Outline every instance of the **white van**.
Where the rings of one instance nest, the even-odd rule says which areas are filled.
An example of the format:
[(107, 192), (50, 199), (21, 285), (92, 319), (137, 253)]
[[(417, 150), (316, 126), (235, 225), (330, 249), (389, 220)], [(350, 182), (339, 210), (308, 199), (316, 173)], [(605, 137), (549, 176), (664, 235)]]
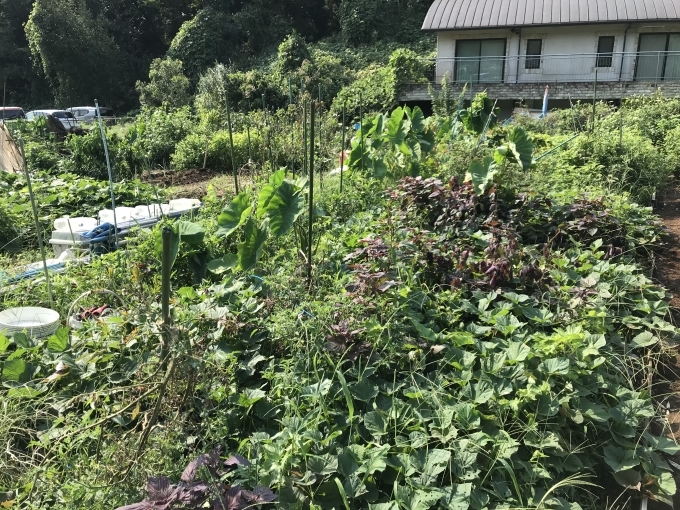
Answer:
[(61, 122), (63, 127), (68, 130), (72, 127), (77, 127), (78, 124), (73, 114), (70, 112), (62, 110), (34, 110), (26, 113), (26, 120), (30, 121), (34, 121), (41, 117), (46, 117), (51, 115)]

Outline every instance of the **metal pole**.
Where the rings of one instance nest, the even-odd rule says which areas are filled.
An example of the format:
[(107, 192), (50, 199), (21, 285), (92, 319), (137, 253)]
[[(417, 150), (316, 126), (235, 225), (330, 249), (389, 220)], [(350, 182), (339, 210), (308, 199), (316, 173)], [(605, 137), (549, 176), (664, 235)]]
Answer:
[[(321, 160), (322, 148), (322, 107), (321, 103), (322, 99), (321, 88), (321, 84), (319, 84), (319, 94), (318, 98), (319, 104), (319, 110), (318, 114), (319, 118), (319, 157)], [(320, 174), (319, 177), (320, 189), (323, 189), (323, 169), (321, 164), (319, 170)]]
[(5, 123), (5, 117), (6, 97), (6, 79), (4, 80), (3, 89), (3, 104), (2, 121), (3, 126)]
[(271, 127), (268, 121), (268, 117), (267, 112), (265, 100), (265, 94), (262, 94), (262, 105), (264, 113), (264, 118), (265, 126), (267, 129), (267, 143), (271, 168), (271, 171), (274, 172), (275, 171), (275, 167), (272, 153), (271, 142)]
[(95, 98), (95, 106), (100, 130), (105, 154), (105, 158), (107, 166), (111, 199), (114, 223), (114, 235), (117, 250), (119, 241), (118, 236), (118, 231), (116, 209), (115, 197), (113, 185), (113, 175), (110, 160), (107, 141), (99, 106), (97, 101)]
[(361, 165), (362, 175), (364, 172), (364, 150), (365, 150), (364, 146), (363, 123), (363, 112), (362, 95), (360, 92), (359, 97), (360, 121), (359, 125), (360, 129), (361, 156)]
[(27, 165), (24, 147), (23, 139), (19, 138), (18, 140), (23, 162), (24, 172), (27, 183), (33, 213), (34, 221), (36, 228), (38, 241), (41, 252), (47, 287), (48, 296), (51, 308), (54, 308), (54, 303), (52, 294), (51, 283), (47, 266), (45, 250), (42, 237), (42, 233), (39, 221), (38, 213), (32, 188), (32, 185), (29, 172)]
[(248, 99), (248, 110), (246, 118), (247, 137), (248, 149), (249, 158), (249, 162), (252, 162), (251, 142), (250, 131), (250, 102)]
[(168, 227), (164, 227), (162, 231), (162, 276), (161, 299), (163, 327), (162, 336), (163, 342), (161, 347), (160, 362), (165, 365), (169, 350), (170, 337), (169, 330), (171, 323), (169, 303), (170, 299), (171, 285), (170, 281), (172, 261), (172, 247), (171, 249), (173, 231)]
[(619, 145), (622, 146), (623, 126), (623, 119), (622, 115), (623, 111), (623, 84), (621, 84), (621, 94), (619, 112)]
[(235, 192), (236, 196), (239, 192), (238, 175), (237, 168), (235, 164), (233, 138), (231, 118), (231, 112), (229, 99), (227, 90), (226, 97), (227, 119), (229, 135), (231, 161), (235, 187)]
[(306, 174), (308, 171), (308, 164), (307, 141), (307, 103), (305, 99), (303, 102), (303, 151), (304, 157), (303, 166), (303, 170)]
[(595, 131), (595, 123), (596, 107), (597, 85), (598, 74), (598, 70), (596, 68), (595, 73), (594, 88), (593, 97), (592, 118), (591, 127), (591, 131)]
[(342, 127), (341, 125), (342, 133), (341, 158), (340, 175), (340, 191), (342, 194), (343, 184), (343, 178), (344, 158), (345, 146), (346, 140), (345, 142), (346, 126), (345, 124), (346, 120), (346, 104), (343, 104), (342, 117)]
[(309, 158), (309, 208), (308, 231), (308, 244), (307, 265), (308, 281), (311, 286), (312, 268), (313, 236), (313, 204), (314, 182), (314, 133), (315, 105), (313, 100), (310, 105), (310, 138), (312, 142), (310, 145)]
[[(294, 118), (292, 115), (290, 120), (291, 142), (291, 169), (293, 177), (295, 176), (295, 168), (294, 137)], [(289, 110), (293, 103), (292, 86), (292, 79), (289, 75), (288, 81), (289, 89)]]

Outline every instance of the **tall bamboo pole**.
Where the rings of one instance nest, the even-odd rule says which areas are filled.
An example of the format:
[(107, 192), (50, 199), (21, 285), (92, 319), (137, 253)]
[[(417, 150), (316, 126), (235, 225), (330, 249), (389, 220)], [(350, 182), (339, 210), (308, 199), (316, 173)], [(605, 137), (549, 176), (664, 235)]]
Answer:
[(309, 154), (309, 207), (308, 230), (308, 243), (307, 266), (308, 282), (311, 286), (312, 270), (313, 240), (313, 231), (314, 203), (313, 199), (314, 189), (314, 132), (315, 110), (315, 105), (313, 101), (311, 101), (310, 108), (310, 141), (311, 139)]

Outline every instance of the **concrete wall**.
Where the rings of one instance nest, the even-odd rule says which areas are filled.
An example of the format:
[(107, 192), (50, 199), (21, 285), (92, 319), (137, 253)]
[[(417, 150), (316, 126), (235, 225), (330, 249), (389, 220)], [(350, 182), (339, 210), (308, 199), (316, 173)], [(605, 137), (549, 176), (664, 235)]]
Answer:
[[(598, 83), (596, 96), (598, 100), (613, 100), (634, 95), (647, 95), (659, 90), (667, 97), (680, 97), (680, 81), (671, 81), (659, 83), (635, 81), (631, 82), (610, 82)], [(507, 84), (474, 84), (468, 87), (466, 94), (472, 95), (485, 90), (490, 98), (501, 100), (539, 100), (543, 98), (545, 83), (509, 83)], [(550, 84), (550, 100), (592, 100), (594, 92), (593, 83), (567, 83)], [(427, 83), (401, 86), (398, 96), (399, 102), (422, 101), (431, 101)], [(463, 84), (453, 84), (452, 89), (456, 95), (460, 94)], [(435, 88), (440, 88), (439, 84)]]
[[(503, 80), (507, 83), (578, 81), (593, 81), (595, 77), (595, 56), (600, 36), (615, 36), (614, 56), (611, 68), (598, 68), (598, 81), (629, 81), (633, 79), (636, 59), (632, 56), (627, 58), (615, 53), (638, 51), (639, 34), (646, 33), (680, 32), (680, 23), (651, 23), (633, 25), (615, 24), (598, 24), (590, 25), (534, 27), (518, 29), (470, 30), (446, 31), (438, 32), (436, 81), (440, 82), (445, 74), (453, 75), (457, 41), (468, 39), (481, 39), (502, 38), (506, 39), (506, 58)], [(542, 53), (543, 57), (540, 69), (525, 69), (524, 61), (528, 39), (543, 39)]]

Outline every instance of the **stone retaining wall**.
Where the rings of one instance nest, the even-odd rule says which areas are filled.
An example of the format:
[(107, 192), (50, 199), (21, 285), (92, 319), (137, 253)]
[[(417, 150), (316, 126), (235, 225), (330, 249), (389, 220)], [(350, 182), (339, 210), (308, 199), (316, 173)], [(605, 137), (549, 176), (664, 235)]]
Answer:
[[(680, 97), (680, 81), (674, 81), (654, 83), (652, 82), (635, 81), (631, 82), (601, 82), (597, 84), (597, 99), (616, 99), (636, 95), (645, 95), (653, 93), (659, 88), (666, 97)], [(475, 84), (468, 88), (468, 93), (474, 94), (486, 90), (489, 98), (503, 100), (530, 100), (543, 98), (546, 83), (505, 83), (503, 84)], [(593, 83), (550, 83), (550, 99), (593, 100)], [(398, 94), (398, 101), (431, 101), (427, 84), (409, 84), (401, 87)], [(455, 95), (460, 94), (463, 86), (455, 83), (452, 88)], [(440, 85), (433, 85), (438, 89)]]

